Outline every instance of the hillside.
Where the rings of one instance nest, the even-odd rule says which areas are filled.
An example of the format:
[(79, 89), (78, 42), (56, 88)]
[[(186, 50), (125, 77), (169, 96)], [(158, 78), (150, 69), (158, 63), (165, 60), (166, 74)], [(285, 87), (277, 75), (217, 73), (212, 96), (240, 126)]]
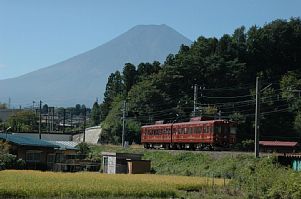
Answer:
[(136, 64), (143, 62), (164, 61), (168, 54), (178, 52), (179, 48), (181, 44), (191, 44), (191, 41), (173, 29), (166, 25), (138, 25), (127, 31), (116, 38), (94, 49), (53, 65), (24, 75), (16, 78), (0, 80), (0, 102), (7, 102), (9, 96), (12, 100), (12, 104), (19, 105), (24, 105), (29, 104), (34, 100), (40, 100), (44, 101), (50, 105), (61, 106), (72, 106), (78, 103), (90, 106), (97, 97), (102, 98), (108, 75), (116, 70), (120, 70), (128, 62)]

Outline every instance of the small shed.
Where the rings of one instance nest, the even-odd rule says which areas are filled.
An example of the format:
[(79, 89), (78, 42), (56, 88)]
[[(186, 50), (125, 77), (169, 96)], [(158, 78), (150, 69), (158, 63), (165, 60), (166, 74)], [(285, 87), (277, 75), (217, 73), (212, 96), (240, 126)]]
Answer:
[(125, 153), (106, 152), (102, 152), (102, 168), (104, 173), (112, 174), (125, 173), (132, 174), (136, 174), (149, 173), (150, 171), (151, 164), (150, 160), (142, 160), (143, 154)]
[(273, 152), (286, 153), (290, 153), (294, 152), (298, 149), (299, 145), (298, 142), (288, 141), (260, 141), (259, 143), (261, 151), (266, 152)]

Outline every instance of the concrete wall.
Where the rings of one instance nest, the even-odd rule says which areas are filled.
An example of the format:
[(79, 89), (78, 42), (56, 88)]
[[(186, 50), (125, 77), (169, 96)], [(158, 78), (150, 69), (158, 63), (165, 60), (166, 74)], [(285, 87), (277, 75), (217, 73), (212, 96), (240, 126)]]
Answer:
[[(85, 131), (85, 140), (87, 143), (96, 144), (97, 144), (101, 133), (101, 127), (99, 126), (94, 126), (96, 127), (87, 128)], [(78, 142), (82, 142), (83, 140), (83, 136), (84, 138), (83, 132), (82, 134), (78, 134), (73, 136), (73, 141)]]
[[(42, 139), (50, 141), (70, 141), (79, 142), (77, 143), (83, 142), (83, 133), (74, 135), (62, 134), (54, 134), (42, 133), (41, 136)], [(101, 128), (100, 126), (96, 126), (96, 127), (87, 128), (85, 131), (86, 136), (85, 139), (87, 143), (96, 144), (98, 143), (98, 140), (101, 133)], [(37, 133), (14, 133), (12, 134), (28, 137), (35, 138), (39, 138), (39, 134)]]

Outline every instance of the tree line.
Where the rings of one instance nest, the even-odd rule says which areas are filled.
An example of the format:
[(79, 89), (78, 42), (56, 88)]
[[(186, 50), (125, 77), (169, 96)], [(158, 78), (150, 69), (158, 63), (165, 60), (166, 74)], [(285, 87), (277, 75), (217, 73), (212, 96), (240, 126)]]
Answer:
[(301, 128), (300, 96), (301, 84), (301, 18), (292, 18), (288, 20), (275, 20), (261, 27), (253, 26), (247, 30), (244, 26), (238, 28), (231, 34), (226, 34), (219, 38), (212, 37), (208, 38), (201, 36), (190, 46), (182, 45), (178, 53), (168, 55), (164, 63), (155, 62), (151, 63), (141, 63), (137, 66), (130, 63), (125, 64), (122, 71), (117, 71), (111, 74), (108, 78), (103, 102), (94, 104), (92, 111), (92, 118), (95, 117), (96, 124), (101, 122), (103, 130), (102, 137), (103, 142), (120, 143), (122, 124), (122, 101), (127, 100), (126, 140), (130, 141), (139, 142), (141, 125), (150, 124), (158, 120), (169, 122), (176, 120), (187, 121), (192, 115), (193, 107), (194, 85), (198, 86), (198, 96), (196, 116), (208, 116), (225, 118), (239, 123), (239, 140), (252, 139), (254, 127), (255, 93), (255, 80), (257, 76), (262, 79), (261, 116), (261, 139), (299, 139)]

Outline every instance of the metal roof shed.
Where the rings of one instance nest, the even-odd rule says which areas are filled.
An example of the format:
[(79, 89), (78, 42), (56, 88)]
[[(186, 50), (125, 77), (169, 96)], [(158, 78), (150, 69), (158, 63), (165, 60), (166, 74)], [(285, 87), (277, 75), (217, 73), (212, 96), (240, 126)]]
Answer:
[(143, 154), (123, 153), (106, 152), (102, 152), (102, 168), (104, 173), (112, 174), (121, 173), (145, 173), (149, 172), (150, 168), (150, 161), (148, 160), (142, 160), (142, 158)]
[(290, 152), (294, 152), (299, 146), (298, 142), (290, 141), (260, 141), (259, 143), (261, 147), (261, 150), (267, 152), (283, 152), (287, 153)]

